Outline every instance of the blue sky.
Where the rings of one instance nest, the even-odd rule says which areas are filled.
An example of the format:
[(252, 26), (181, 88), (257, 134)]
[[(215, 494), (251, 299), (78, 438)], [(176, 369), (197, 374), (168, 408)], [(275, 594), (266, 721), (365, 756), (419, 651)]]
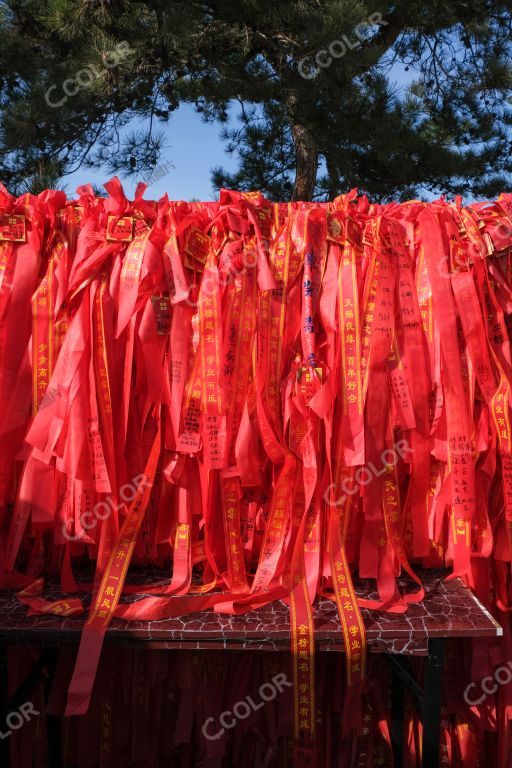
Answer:
[[(211, 168), (221, 165), (229, 170), (236, 169), (236, 157), (231, 157), (225, 152), (224, 143), (220, 138), (221, 126), (217, 124), (205, 123), (192, 106), (183, 104), (173, 115), (165, 127), (166, 148), (163, 152), (159, 162), (171, 161), (173, 166), (162, 179), (148, 186), (145, 196), (148, 199), (157, 199), (166, 191), (173, 200), (181, 199), (188, 200), (195, 198), (205, 201), (213, 199), (213, 192), (210, 180)], [(72, 194), (78, 185), (90, 182), (100, 186), (109, 178), (108, 173), (101, 169), (82, 168), (63, 179), (68, 196)], [(130, 178), (125, 179), (121, 178), (127, 197), (132, 197), (137, 183)]]

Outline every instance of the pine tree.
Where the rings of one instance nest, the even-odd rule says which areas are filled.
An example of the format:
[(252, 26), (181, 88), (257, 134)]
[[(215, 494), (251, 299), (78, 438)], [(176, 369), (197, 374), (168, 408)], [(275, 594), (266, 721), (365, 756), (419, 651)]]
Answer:
[[(425, 190), (491, 195), (509, 184), (512, 69), (510, 61), (512, 2), (487, 0), (365, 2), (357, 0), (239, 0), (181, 1), (139, 0), (7, 0), (0, 5), (0, 178), (13, 192), (55, 184), (78, 167), (102, 164), (108, 171), (141, 177), (157, 166), (162, 151), (165, 125), (182, 102), (193, 103), (204, 119), (223, 123), (228, 149), (238, 157), (238, 171), (231, 175), (214, 168), (213, 184), (261, 190), (275, 199), (305, 199), (331, 197), (355, 185), (377, 198), (406, 197)], [(392, 84), (397, 65), (412, 78), (406, 91), (398, 91)], [(239, 104), (240, 119), (234, 127), (227, 117), (233, 104)], [(144, 128), (129, 132), (130, 120), (145, 117)]]

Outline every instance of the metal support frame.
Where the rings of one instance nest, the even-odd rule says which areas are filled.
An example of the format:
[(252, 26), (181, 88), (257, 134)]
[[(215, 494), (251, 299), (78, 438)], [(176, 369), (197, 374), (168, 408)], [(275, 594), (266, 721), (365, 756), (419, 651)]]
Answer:
[[(7, 649), (5, 645), (0, 645), (0, 717), (9, 711), (8, 682)], [(10, 766), (10, 752), (8, 739), (0, 739), (0, 765), (5, 766)]]
[[(39, 658), (11, 697), (9, 697), (7, 647), (0, 643), (0, 724), (5, 724), (6, 720), (10, 713), (16, 711), (25, 703), (31, 699), (35, 688), (43, 676), (45, 680), (45, 698), (47, 700), (56, 665), (56, 649), (42, 649)], [(60, 735), (58, 718), (47, 716), (50, 764), (56, 768), (60, 768), (62, 762), (60, 752)], [(0, 766), (10, 767), (10, 756), (9, 739), (0, 740)], [(45, 717), (45, 712), (40, 714)]]
[(403, 765), (403, 715), (405, 686), (412, 697), (421, 719), (423, 726), (422, 749), (422, 768), (439, 768), (440, 760), (440, 733), (442, 686), (445, 644), (445, 638), (430, 638), (428, 648), (428, 654), (425, 665), (423, 688), (419, 685), (414, 676), (409, 660), (404, 656), (388, 654), (392, 666), (391, 725), (391, 736), (395, 768)]

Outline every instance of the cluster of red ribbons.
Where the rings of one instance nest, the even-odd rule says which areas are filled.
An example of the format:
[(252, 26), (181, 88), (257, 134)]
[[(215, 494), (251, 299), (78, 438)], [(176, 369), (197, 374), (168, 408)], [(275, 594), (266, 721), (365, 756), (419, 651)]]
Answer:
[[(219, 202), (195, 203), (143, 200), (144, 184), (129, 201), (117, 178), (105, 185), (109, 197), (96, 197), (91, 187), (79, 187), (77, 200), (53, 191), (16, 198), (0, 187), (0, 565), (4, 587), (14, 587), (32, 612), (70, 615), (83, 609), (79, 598), (51, 603), (43, 598), (43, 577), (59, 569), (64, 592), (92, 591), (92, 603), (69, 690), (67, 715), (86, 712), (106, 630), (113, 617), (156, 620), (211, 608), (218, 612), (243, 613), (280, 598), (290, 607), (297, 765), (309, 763), (315, 742), (314, 630), (311, 607), (318, 593), (335, 600), (344, 632), (348, 692), (342, 725), (345, 733), (360, 720), (359, 698), (365, 676), (365, 635), (360, 606), (398, 612), (424, 596), (412, 565), (452, 568), (502, 618), (511, 608), (512, 505), (511, 356), (508, 325), (512, 306), (512, 195), (502, 194), (497, 201), (463, 207), (460, 200), (376, 205), (354, 191), (329, 203), (272, 204), (259, 193), (221, 192)], [(168, 567), (169, 584), (155, 587), (124, 585), (130, 564)], [(351, 580), (352, 569), (377, 581), (379, 601), (356, 599)], [(95, 562), (95, 582), (77, 585), (73, 571), (85, 559)], [(395, 579), (404, 570), (415, 588), (401, 595)], [(146, 593), (136, 604), (122, 604), (127, 591)]]
[[(208, 768), (260, 766), (279, 768), (292, 765), (293, 735), (293, 694), (289, 653), (256, 653), (249, 651), (135, 651), (106, 647), (103, 652), (88, 714), (77, 718), (61, 717), (75, 657), (73, 648), (60, 648), (50, 687), (43, 681), (30, 691), (23, 727), (19, 727), (19, 718), (0, 724), (0, 738), (9, 736), (11, 764), (17, 768), (42, 768), (56, 764), (81, 768), (164, 768), (201, 766)], [(390, 667), (382, 654), (370, 654), (369, 677), (362, 700), (362, 729), (342, 736), (341, 724), (344, 689), (341, 653), (322, 653), (318, 655), (316, 673), (318, 750), (317, 765), (327, 768), (394, 768), (391, 741)], [(441, 767), (478, 768), (507, 765), (498, 752), (498, 739), (470, 714), (452, 674), (446, 682), (446, 704), (441, 711)], [(422, 755), (422, 724), (413, 705), (406, 699), (404, 710), (404, 768), (420, 768)], [(38, 657), (32, 649), (10, 648), (9, 653), (9, 690), (13, 695)], [(448, 667), (463, 679), (457, 654), (463, 649), (452, 647)], [(416, 673), (421, 673), (422, 657), (412, 658)]]

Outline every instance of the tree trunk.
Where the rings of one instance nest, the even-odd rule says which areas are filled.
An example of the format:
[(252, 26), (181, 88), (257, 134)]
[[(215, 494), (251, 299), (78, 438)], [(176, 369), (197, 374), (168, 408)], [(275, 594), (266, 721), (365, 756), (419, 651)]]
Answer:
[(318, 152), (314, 138), (312, 134), (309, 130), (302, 122), (293, 120), (291, 128), (295, 148), (296, 164), (296, 172), (294, 188), (292, 198), (293, 200), (312, 201), (317, 174), (318, 160)]

